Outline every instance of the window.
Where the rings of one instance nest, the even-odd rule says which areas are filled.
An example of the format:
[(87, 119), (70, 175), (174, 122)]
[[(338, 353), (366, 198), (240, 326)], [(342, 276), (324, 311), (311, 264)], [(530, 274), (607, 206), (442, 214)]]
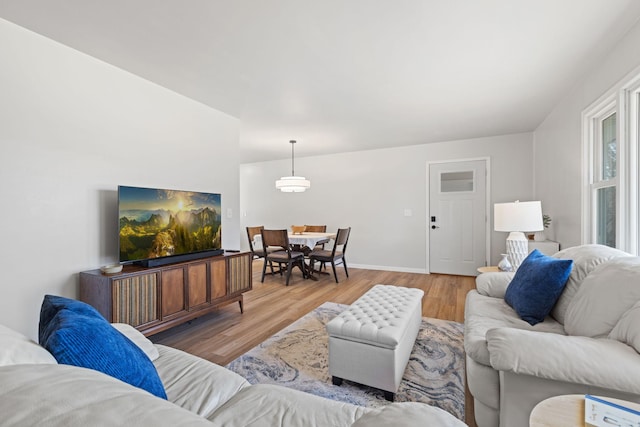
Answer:
[(453, 192), (463, 192), (474, 191), (474, 171), (466, 171), (464, 172), (442, 172), (440, 178), (441, 186), (440, 190), (442, 193)]
[(595, 213), (596, 243), (616, 247), (616, 219), (617, 171), (617, 141), (616, 112), (607, 115), (603, 120), (597, 120), (599, 134), (596, 139), (597, 149), (599, 155), (597, 159), (598, 174), (593, 184), (594, 190), (596, 194), (594, 207)]
[(583, 112), (584, 185), (583, 200), (583, 242), (588, 243), (596, 243), (618, 248), (636, 254), (640, 253), (638, 206), (640, 184), (637, 170), (640, 163), (638, 156), (639, 149), (640, 97), (640, 72), (636, 72), (634, 78), (629, 78)]

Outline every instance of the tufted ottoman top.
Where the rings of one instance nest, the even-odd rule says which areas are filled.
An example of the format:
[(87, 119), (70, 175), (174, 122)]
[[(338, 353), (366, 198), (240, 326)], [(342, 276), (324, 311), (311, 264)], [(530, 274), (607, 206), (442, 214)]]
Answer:
[(393, 349), (400, 343), (409, 323), (411, 316), (416, 310), (421, 310), (421, 303), (424, 292), (419, 289), (377, 284), (340, 314), (329, 322), (326, 326), (329, 335), (331, 336)]

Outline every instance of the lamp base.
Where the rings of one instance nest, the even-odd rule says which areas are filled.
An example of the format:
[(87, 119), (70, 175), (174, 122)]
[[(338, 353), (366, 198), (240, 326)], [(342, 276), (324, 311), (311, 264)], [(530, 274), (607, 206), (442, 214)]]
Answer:
[(506, 243), (506, 251), (513, 267), (513, 271), (517, 270), (521, 264), (523, 260), (527, 257), (528, 253), (528, 240), (525, 236), (523, 232), (511, 232), (507, 238)]

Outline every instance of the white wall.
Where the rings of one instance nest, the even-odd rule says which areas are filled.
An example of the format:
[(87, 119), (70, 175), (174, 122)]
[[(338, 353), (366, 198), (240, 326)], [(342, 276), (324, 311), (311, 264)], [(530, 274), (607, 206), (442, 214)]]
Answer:
[[(0, 195), (2, 210), (0, 214), (0, 261), (2, 269), (0, 284), (0, 322), (36, 339), (40, 305), (46, 293), (78, 297), (78, 271), (92, 269), (117, 260), (117, 188), (118, 184), (222, 193), (223, 215), (223, 247), (239, 248), (239, 164), (238, 145), (239, 123), (233, 118), (3, 20), (0, 20), (0, 148)], [(226, 218), (227, 207), (233, 209), (234, 219)]]
[[(426, 266), (426, 243), (427, 235), (426, 188), (427, 162), (484, 157), (489, 157), (491, 162), (491, 181), (489, 185), (493, 202), (520, 200), (530, 200), (533, 194), (532, 147), (532, 135), (527, 133), (502, 136), (312, 157), (296, 158), (296, 174), (311, 180), (311, 189), (304, 193), (281, 193), (274, 188), (275, 179), (290, 174), (291, 166), (290, 159), (286, 160), (245, 164), (240, 166), (240, 191), (241, 227), (263, 225), (268, 228), (288, 228), (292, 225), (315, 224), (327, 224), (329, 230), (335, 231), (339, 227), (352, 226), (352, 232), (346, 257), (350, 264), (401, 271), (425, 272)], [(505, 246), (506, 233), (492, 232), (492, 260), (496, 264)], [(410, 209), (414, 216), (404, 217), (404, 209)], [(246, 236), (242, 242), (244, 248), (248, 247)]]
[(600, 61), (600, 65), (593, 69), (554, 109), (534, 133), (535, 194), (543, 203), (543, 210), (552, 217), (552, 226), (548, 235), (561, 243), (562, 248), (581, 244), (581, 203), (582, 179), (581, 140), (581, 115), (583, 110), (606, 92), (626, 75), (640, 65), (640, 22), (625, 37), (607, 56)]

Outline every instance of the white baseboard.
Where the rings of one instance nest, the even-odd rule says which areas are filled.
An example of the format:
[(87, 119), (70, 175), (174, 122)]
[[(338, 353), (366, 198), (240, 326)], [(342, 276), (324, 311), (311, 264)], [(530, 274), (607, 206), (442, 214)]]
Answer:
[(368, 265), (358, 264), (354, 264), (348, 263), (346, 267), (350, 268), (387, 271), (402, 272), (413, 273), (428, 274), (427, 269), (411, 268), (391, 266)]

